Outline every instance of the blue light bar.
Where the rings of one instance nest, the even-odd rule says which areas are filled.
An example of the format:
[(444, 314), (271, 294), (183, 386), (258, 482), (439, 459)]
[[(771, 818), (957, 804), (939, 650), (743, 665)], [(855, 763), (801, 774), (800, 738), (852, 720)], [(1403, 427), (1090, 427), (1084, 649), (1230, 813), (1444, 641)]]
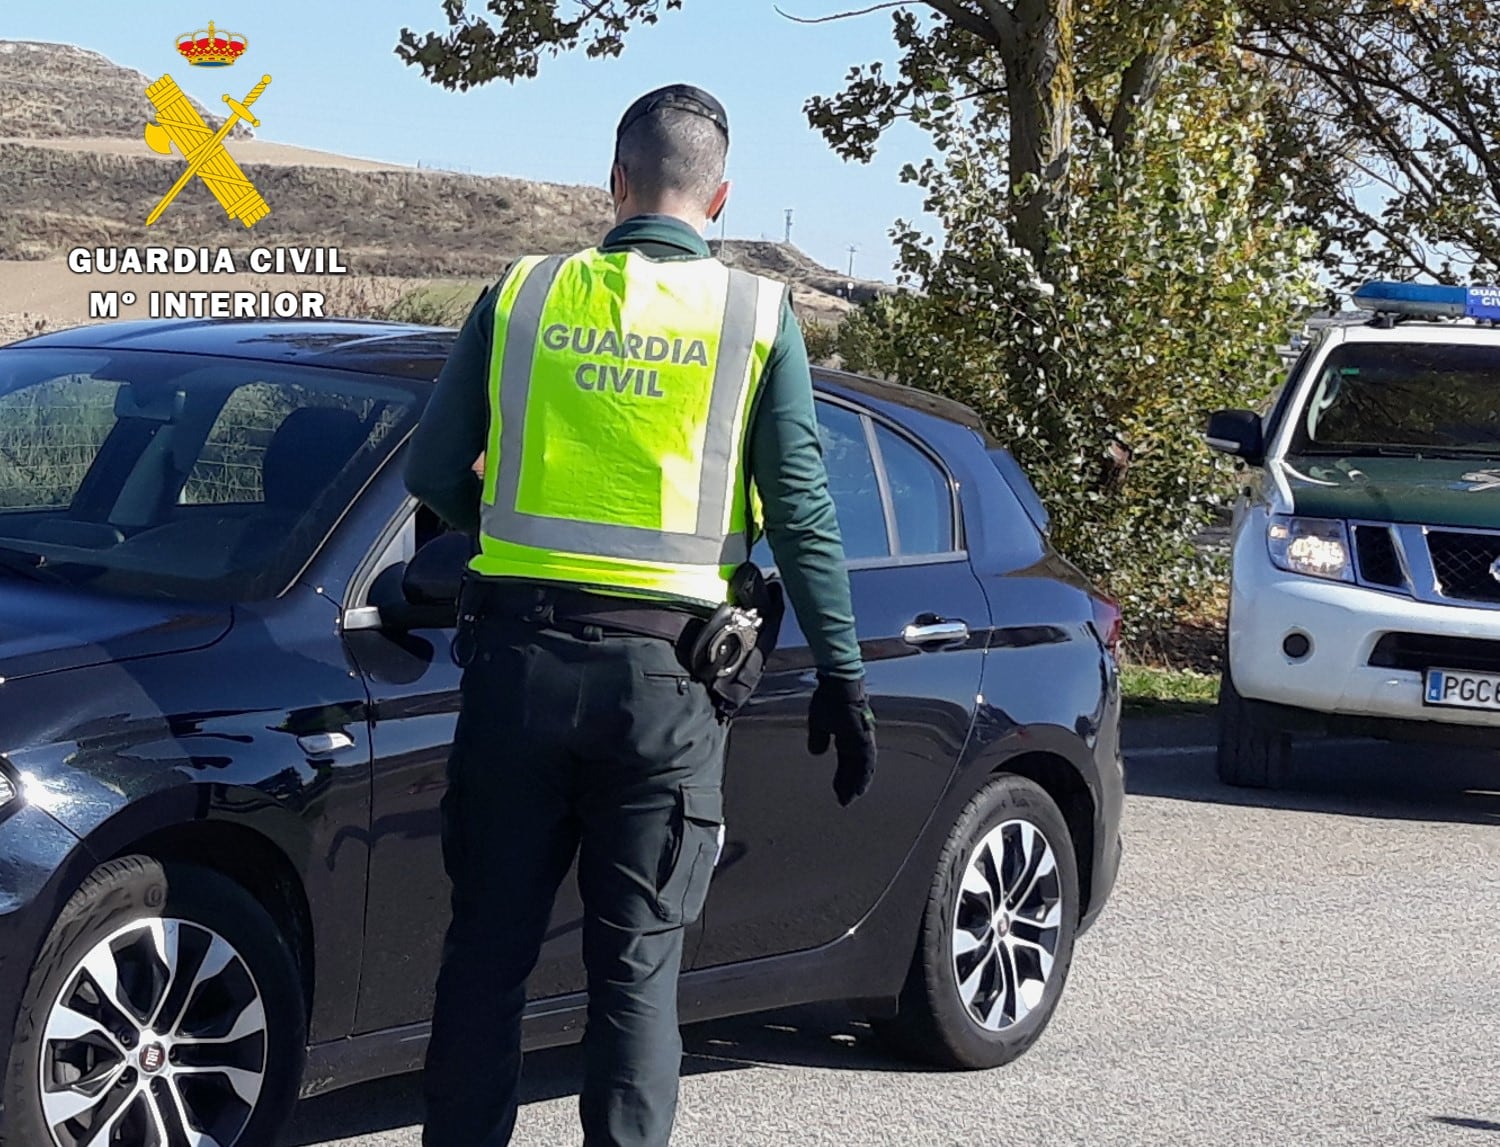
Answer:
[(1353, 295), (1356, 307), (1377, 313), (1403, 315), (1415, 317), (1466, 317), (1500, 322), (1500, 288), (1484, 286), (1461, 287), (1403, 283), (1373, 282), (1362, 285)]

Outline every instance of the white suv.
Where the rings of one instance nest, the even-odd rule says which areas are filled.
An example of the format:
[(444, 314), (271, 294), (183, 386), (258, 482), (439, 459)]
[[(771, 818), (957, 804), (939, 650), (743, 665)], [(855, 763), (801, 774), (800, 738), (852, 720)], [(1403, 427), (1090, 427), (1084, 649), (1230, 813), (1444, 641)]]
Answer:
[(1454, 739), (1500, 745), (1500, 328), (1500, 298), (1486, 290), (1371, 284), (1356, 293), (1355, 303), (1374, 314), (1367, 324), (1329, 326), (1307, 345), (1266, 412), (1220, 411), (1209, 422), (1210, 445), (1243, 458), (1253, 469), (1235, 510), (1227, 656), (1220, 689), (1218, 773), (1227, 784), (1274, 787), (1284, 774), (1292, 730), (1304, 728), (1410, 739)]

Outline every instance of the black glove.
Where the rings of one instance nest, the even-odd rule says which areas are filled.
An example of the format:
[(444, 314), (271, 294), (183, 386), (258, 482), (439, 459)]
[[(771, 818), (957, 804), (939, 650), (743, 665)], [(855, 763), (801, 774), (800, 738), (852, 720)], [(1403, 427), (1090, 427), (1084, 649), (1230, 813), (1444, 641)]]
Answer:
[(809, 707), (808, 726), (808, 751), (814, 755), (822, 755), (828, 748), (831, 739), (836, 746), (837, 763), (833, 786), (840, 804), (846, 806), (868, 790), (874, 774), (877, 756), (874, 715), (867, 702), (863, 680), (847, 680), (820, 676)]

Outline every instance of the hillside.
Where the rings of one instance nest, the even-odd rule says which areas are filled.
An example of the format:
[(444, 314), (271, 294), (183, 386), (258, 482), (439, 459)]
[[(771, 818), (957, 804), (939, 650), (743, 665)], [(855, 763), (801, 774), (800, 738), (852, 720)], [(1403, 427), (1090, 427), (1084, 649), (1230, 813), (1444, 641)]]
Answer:
[[(141, 132), (152, 111), (143, 90), (152, 79), (76, 47), (0, 40), (0, 265), (0, 331), (14, 335), (23, 310), (51, 321), (78, 321), (87, 290), (123, 285), (75, 278), (78, 306), (58, 307), (56, 291), (35, 284), (58, 279), (54, 273), (28, 275), (27, 262), (54, 268), (72, 247), (181, 246), (338, 246), (353, 276), (468, 283), (492, 280), (520, 253), (573, 251), (598, 240), (612, 222), (608, 197), (601, 189), (394, 166), (244, 138), (233, 150), (240, 165), (273, 207), (251, 232), (229, 222), (202, 183), (193, 180), (149, 231), (142, 221), (182, 167), (180, 157), (160, 157), (145, 146)], [(728, 263), (788, 281), (803, 316), (830, 322), (849, 309), (847, 278), (783, 244), (730, 240), (720, 254)], [(855, 281), (856, 301), (883, 289), (877, 284)]]
[[(144, 124), (155, 115), (144, 90), (156, 77), (117, 65), (98, 53), (68, 45), (21, 41), (0, 41), (0, 138), (50, 139), (80, 137), (142, 139)], [(217, 128), (225, 118), (190, 100), (209, 125)], [(249, 126), (237, 123), (229, 138), (251, 138)], [(192, 67), (179, 59), (180, 71)]]
[(66, 149), (0, 142), (0, 260), (41, 259), (63, 255), (72, 247), (165, 245), (250, 246), (305, 245), (339, 246), (352, 273), (411, 276), (492, 276), (526, 250), (560, 250), (584, 245), (608, 227), (608, 197), (591, 189), (418, 170), (349, 171), (331, 167), (289, 166), (243, 162), (240, 166), (274, 208), (250, 233), (227, 219), (202, 182), (192, 182), (148, 233), (142, 222), (181, 166), (181, 160)]

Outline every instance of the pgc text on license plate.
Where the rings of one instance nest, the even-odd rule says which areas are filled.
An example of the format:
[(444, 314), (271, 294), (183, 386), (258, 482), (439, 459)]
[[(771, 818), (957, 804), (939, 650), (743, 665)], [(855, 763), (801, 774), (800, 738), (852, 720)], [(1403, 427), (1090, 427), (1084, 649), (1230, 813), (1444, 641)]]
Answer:
[(1428, 705), (1495, 711), (1500, 711), (1500, 675), (1456, 670), (1428, 669), (1423, 702)]

